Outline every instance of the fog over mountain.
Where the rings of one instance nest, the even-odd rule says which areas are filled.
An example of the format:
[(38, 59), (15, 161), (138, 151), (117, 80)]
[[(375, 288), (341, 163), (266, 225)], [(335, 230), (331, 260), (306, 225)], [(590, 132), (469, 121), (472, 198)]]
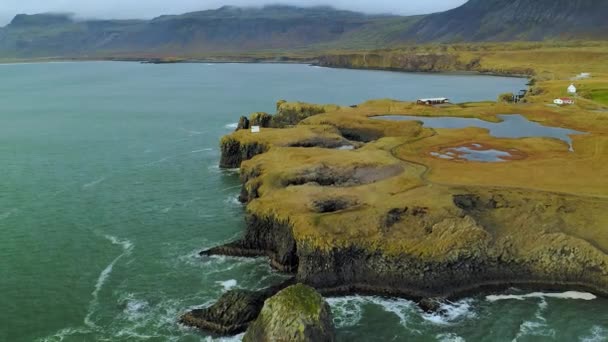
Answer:
[(428, 13), (441, 11), (456, 7), (466, 2), (466, 0), (426, 0), (422, 1), (406, 0), (261, 0), (148, 0), (144, 1), (138, 0), (3, 0), (0, 9), (0, 25), (6, 25), (16, 14), (23, 13), (31, 14), (49, 12), (74, 13), (76, 17), (85, 18), (119, 19), (142, 18), (150, 18), (165, 14), (180, 14), (185, 12), (217, 8), (225, 5), (242, 6), (259, 6), (278, 3), (301, 6), (308, 6), (329, 5), (337, 8), (372, 13), (386, 13), (406, 15)]

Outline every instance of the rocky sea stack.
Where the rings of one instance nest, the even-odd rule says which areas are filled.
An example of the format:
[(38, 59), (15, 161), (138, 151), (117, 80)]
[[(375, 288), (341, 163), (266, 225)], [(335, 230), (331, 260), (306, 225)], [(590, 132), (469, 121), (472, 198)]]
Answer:
[(180, 323), (215, 333), (221, 335), (233, 335), (244, 332), (252, 321), (256, 319), (263, 307), (265, 301), (279, 291), (295, 283), (293, 279), (289, 279), (281, 284), (260, 291), (236, 290), (231, 290), (226, 293), (215, 303), (209, 307), (188, 312), (180, 318)]
[(335, 335), (330, 307), (314, 289), (302, 284), (298, 284), (285, 289), (266, 301), (258, 318), (249, 326), (243, 340), (245, 342), (268, 342), (281, 341), (304, 342), (335, 342)]

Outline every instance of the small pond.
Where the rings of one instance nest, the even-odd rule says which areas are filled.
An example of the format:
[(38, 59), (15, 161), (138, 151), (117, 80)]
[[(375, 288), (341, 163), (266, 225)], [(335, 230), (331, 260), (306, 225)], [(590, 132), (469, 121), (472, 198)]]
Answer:
[(437, 158), (449, 160), (462, 160), (480, 162), (503, 162), (513, 160), (523, 159), (524, 155), (520, 151), (513, 149), (509, 151), (500, 150), (485, 146), (481, 144), (473, 143), (475, 144), (446, 148), (436, 152), (432, 152), (429, 154)]
[(564, 128), (545, 126), (535, 122), (530, 121), (522, 115), (517, 114), (515, 115), (497, 115), (503, 122), (495, 123), (473, 118), (445, 117), (428, 117), (401, 115), (390, 115), (373, 117), (373, 119), (395, 121), (420, 121), (427, 127), (436, 128), (459, 129), (469, 127), (476, 127), (488, 129), (491, 136), (500, 138), (546, 137), (559, 139), (569, 144), (571, 152), (573, 151), (571, 135), (582, 134), (586, 133)]

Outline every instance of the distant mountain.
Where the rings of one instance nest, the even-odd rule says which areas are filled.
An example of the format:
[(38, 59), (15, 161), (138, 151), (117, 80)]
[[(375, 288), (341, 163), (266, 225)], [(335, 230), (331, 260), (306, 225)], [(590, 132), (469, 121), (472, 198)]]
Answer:
[(455, 9), (440, 13), (428, 15), (402, 34), (400, 38), (404, 40), (427, 41), (496, 41), (519, 40), (567, 39), (576, 38), (599, 39), (608, 39), (608, 0), (469, 0), (467, 3)]
[(0, 56), (68, 56), (130, 54), (193, 55), (217, 52), (233, 52), (304, 48), (312, 45), (335, 42), (360, 30), (380, 25), (396, 18), (389, 16), (372, 16), (354, 12), (337, 10), (329, 7), (317, 7), (303, 8), (276, 5), (257, 8), (241, 8), (225, 6), (220, 9), (189, 13), (181, 15), (163, 16), (148, 21), (136, 20), (129, 21), (109, 20), (77, 21), (68, 15), (56, 14), (19, 15), (8, 25), (0, 30)]
[(0, 29), (0, 57), (69, 57), (136, 56), (140, 57), (163, 56), (199, 56), (213, 54), (236, 54), (246, 52), (306, 50), (323, 50), (339, 48), (353, 48), (362, 49), (391, 47), (400, 43), (566, 39), (608, 39), (608, 0), (471, 0), (464, 5), (449, 11), (424, 16), (406, 17), (386, 15), (371, 15), (325, 7), (303, 8), (279, 5), (254, 8), (223, 7), (218, 9), (160, 17), (150, 20), (77, 20), (66, 14), (17, 15), (10, 24)]

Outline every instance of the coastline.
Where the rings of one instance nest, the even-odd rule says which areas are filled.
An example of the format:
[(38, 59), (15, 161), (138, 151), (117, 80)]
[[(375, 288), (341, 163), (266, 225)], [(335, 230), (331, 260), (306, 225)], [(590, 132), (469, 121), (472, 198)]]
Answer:
[[(471, 116), (480, 119), (496, 119), (500, 113), (520, 112), (533, 121), (546, 123), (550, 117), (556, 127), (569, 127), (578, 118), (536, 113), (542, 104), (523, 106), (489, 103), (475, 103), (436, 108), (379, 99), (347, 108), (331, 108), (319, 111), (316, 105), (279, 102), (276, 113), (264, 127), (274, 134), (266, 138), (239, 130), (221, 141), (224, 167), (241, 167), (241, 199), (247, 206), (245, 238), (205, 251), (200, 255), (265, 256), (275, 270), (295, 275), (297, 281), (317, 289), (324, 296), (366, 295), (414, 300), (427, 309), (429, 301), (462, 299), (474, 295), (502, 292), (513, 287), (533, 291), (584, 291), (608, 299), (606, 268), (608, 260), (603, 248), (599, 213), (608, 207), (605, 196), (585, 196), (585, 190), (574, 186), (571, 190), (553, 185), (526, 187), (526, 178), (511, 184), (487, 184), (438, 181), (436, 172), (449, 166), (483, 165), (464, 161), (456, 163), (420, 157), (419, 152), (452, 144), (490, 144), (503, 149), (516, 148), (523, 158), (498, 165), (484, 165), (492, 172), (530, 162), (542, 156), (548, 143), (566, 147), (555, 141), (536, 140), (525, 145), (523, 139), (495, 139), (473, 129), (436, 130), (422, 127), (416, 122), (384, 122), (369, 119), (379, 114), (445, 115), (461, 117), (471, 108), (483, 113)], [(372, 174), (382, 174), (383, 168), (394, 163), (399, 166), (404, 174), (365, 181), (350, 173), (349, 168), (369, 168)], [(335, 151), (326, 144), (329, 126), (342, 138), (360, 143), (354, 151)], [(573, 141), (601, 139), (601, 127), (585, 122), (587, 136), (576, 136)], [(578, 223), (579, 217), (599, 217), (590, 231), (596, 232), (597, 241)], [(315, 143), (298, 143), (295, 132), (316, 129), (318, 137), (307, 139)], [(272, 122), (283, 122), (285, 116), (298, 116), (289, 126), (273, 126)], [(564, 223), (538, 231), (530, 227), (543, 227), (555, 221)], [(463, 173), (446, 170), (444, 177), (455, 177)], [(571, 160), (573, 154), (563, 151), (559, 157)], [(408, 182), (404, 188), (399, 179)], [(506, 171), (510, 178), (517, 175)]]
[(222, 57), (210, 58), (181, 58), (173, 60), (166, 60), (162, 57), (66, 57), (54, 57), (50, 58), (0, 59), (0, 65), (5, 64), (32, 64), (55, 63), (100, 62), (130, 62), (159, 65), (166, 64), (296, 64), (305, 65), (323, 68), (372, 71), (382, 71), (404, 73), (450, 75), (510, 77), (532, 79), (533, 75), (502, 72), (486, 71), (464, 70), (404, 70), (397, 67), (354, 67), (346, 65), (338, 66), (321, 65), (319, 62), (319, 57), (307, 58), (290, 58), (272, 57), (266, 58), (248, 57), (236, 58), (232, 57), (226, 58)]

